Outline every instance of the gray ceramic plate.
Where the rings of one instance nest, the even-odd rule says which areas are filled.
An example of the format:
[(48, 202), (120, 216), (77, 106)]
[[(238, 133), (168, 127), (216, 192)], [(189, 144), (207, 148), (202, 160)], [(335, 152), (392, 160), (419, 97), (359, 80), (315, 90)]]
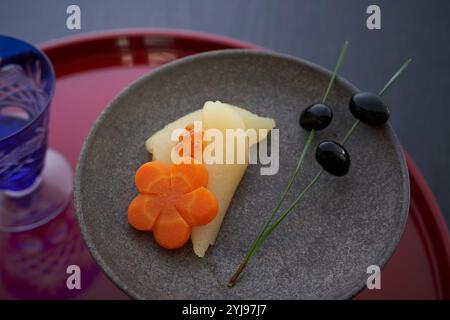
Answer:
[[(76, 199), (77, 213), (84, 238), (94, 258), (114, 282), (132, 297), (154, 299), (279, 299), (350, 298), (366, 285), (368, 265), (383, 266), (392, 254), (401, 236), (407, 217), (409, 198), (409, 184), (407, 170), (399, 143), (391, 127), (375, 128), (361, 125), (346, 146), (352, 158), (351, 172), (344, 177), (335, 177), (325, 174), (297, 208), (271, 236), (233, 289), (229, 289), (226, 284), (275, 202), (297, 160), (307, 134), (298, 125), (298, 116), (304, 107), (320, 99), (329, 80), (330, 72), (308, 62), (272, 53), (240, 50), (226, 50), (192, 56), (167, 65), (143, 77), (127, 88), (111, 103), (95, 124), (84, 145), (78, 165), (76, 181)], [(214, 247), (210, 248), (204, 260), (195, 256), (190, 243), (178, 251), (166, 251), (155, 244), (152, 235), (133, 230), (127, 223), (127, 206), (136, 194), (133, 178), (136, 169), (150, 158), (144, 146), (145, 139), (168, 123), (202, 106), (206, 100), (219, 100), (244, 107), (253, 112), (275, 118), (280, 132), (280, 172), (273, 176), (260, 176), (258, 165), (250, 165), (233, 199)], [(322, 139), (341, 139), (354, 120), (347, 107), (350, 96), (358, 89), (339, 78), (328, 100), (335, 114), (332, 124), (316, 136), (315, 145)], [(312, 178), (319, 168), (310, 151), (302, 176), (293, 188), (294, 195)]]

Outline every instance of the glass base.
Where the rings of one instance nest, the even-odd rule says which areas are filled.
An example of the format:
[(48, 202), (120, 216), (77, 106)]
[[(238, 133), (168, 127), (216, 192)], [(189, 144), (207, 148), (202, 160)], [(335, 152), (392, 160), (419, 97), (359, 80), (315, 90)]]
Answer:
[(73, 185), (73, 174), (72, 169), (66, 159), (56, 151), (49, 149), (46, 155), (44, 168), (36, 183), (26, 190), (18, 192), (10, 192), (6, 191), (0, 192), (0, 231), (7, 232), (20, 232), (30, 230), (38, 227), (50, 221), (63, 211), (67, 206), (72, 197)]

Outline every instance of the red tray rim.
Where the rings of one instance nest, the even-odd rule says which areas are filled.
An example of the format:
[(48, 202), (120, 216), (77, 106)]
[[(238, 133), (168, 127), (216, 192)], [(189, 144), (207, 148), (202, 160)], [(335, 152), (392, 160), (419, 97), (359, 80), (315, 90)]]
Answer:
[(418, 186), (422, 193), (425, 201), (432, 215), (435, 226), (434, 227), (440, 238), (442, 238), (444, 244), (446, 245), (447, 253), (450, 253), (450, 236), (447, 228), (447, 224), (442, 214), (442, 212), (431, 190), (421, 172), (407, 151), (403, 149), (405, 156), (408, 168), (410, 175), (414, 177), (414, 181)]
[(227, 46), (251, 49), (264, 49), (264, 48), (255, 44), (241, 40), (234, 39), (229, 37), (205, 32), (185, 29), (152, 28), (151, 28), (128, 28), (124, 29), (115, 29), (102, 31), (88, 32), (81, 34), (59, 38), (39, 43), (38, 46), (45, 51), (52, 50), (62, 46), (72, 45), (87, 41), (93, 42), (110, 38), (115, 38), (123, 36), (149, 36), (172, 37), (183, 38), (187, 40), (193, 40), (219, 43)]

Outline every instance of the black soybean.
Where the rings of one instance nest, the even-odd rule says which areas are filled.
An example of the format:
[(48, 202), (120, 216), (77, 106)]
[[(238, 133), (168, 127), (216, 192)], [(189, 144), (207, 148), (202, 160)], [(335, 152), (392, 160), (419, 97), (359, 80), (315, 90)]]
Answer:
[(327, 140), (320, 143), (317, 148), (315, 156), (318, 163), (322, 166), (324, 170), (333, 175), (339, 176), (343, 176), (349, 171), (350, 165), (350, 157), (347, 151), (343, 146), (338, 143), (334, 141), (329, 141)]
[(301, 127), (308, 131), (315, 130), (321, 130), (327, 127), (331, 122), (333, 118), (333, 113), (330, 107), (326, 105), (321, 103), (316, 103), (318, 104), (313, 104), (304, 109), (300, 116), (299, 121)]
[(356, 94), (352, 96), (349, 105), (350, 110), (354, 117), (358, 119), (362, 122), (374, 126), (378, 126), (382, 125), (388, 121), (390, 114), (389, 110), (386, 104), (381, 100), (380, 96), (372, 93), (366, 92), (362, 92)]

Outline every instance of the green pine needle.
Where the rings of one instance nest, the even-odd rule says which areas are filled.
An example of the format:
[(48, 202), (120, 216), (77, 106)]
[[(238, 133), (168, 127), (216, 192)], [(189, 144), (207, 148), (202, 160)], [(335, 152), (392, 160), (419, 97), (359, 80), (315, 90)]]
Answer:
[[(281, 198), (274, 209), (270, 218), (266, 223), (249, 250), (235, 273), (230, 279), (228, 286), (232, 287), (236, 282), (238, 278), (248, 263), (250, 259), (270, 235), (296, 206), (307, 192), (317, 183), (324, 172), (322, 168), (291, 204), (283, 211), (278, 219), (269, 227), (274, 217), (291, 186), (297, 176), (307, 150), (310, 146), (314, 135), (314, 130), (312, 130), (305, 145), (296, 168), (290, 178)], [(408, 66), (412, 59), (407, 59), (398, 70), (385, 85), (379, 94), (380, 96), (384, 94), (399, 77)], [(345, 42), (328, 87), (324, 96), (323, 103), (326, 100), (338, 69), (341, 63), (347, 47), (348, 43)], [(353, 134), (360, 123), (360, 120), (356, 120), (347, 132), (341, 144), (345, 144)]]
[[(253, 242), (250, 248), (247, 252), (244, 258), (234, 276), (230, 279), (229, 286), (233, 285), (239, 275), (248, 263), (248, 262), (263, 241), (262, 237), (273, 221), (276, 215), (287, 195), (293, 183), (299, 174), (302, 164), (315, 136), (315, 131), (313, 128), (309, 134), (296, 166), (296, 167), (291, 175), (285, 188), (275, 207), (271, 211), (269, 218), (264, 225)], [(346, 53), (349, 42), (345, 41), (338, 58), (333, 72), (324, 95), (322, 99), (322, 103), (325, 103), (328, 97), (337, 75)]]

